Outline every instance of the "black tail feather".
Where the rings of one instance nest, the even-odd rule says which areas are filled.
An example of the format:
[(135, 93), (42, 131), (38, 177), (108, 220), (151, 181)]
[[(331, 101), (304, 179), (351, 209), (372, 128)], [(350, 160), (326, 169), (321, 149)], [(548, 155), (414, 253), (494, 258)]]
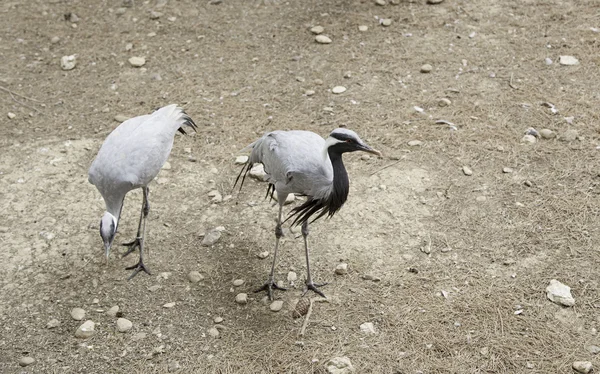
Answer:
[(268, 196), (269, 198), (269, 192), (270, 194), (270, 200), (268, 201), (272, 201), (273, 200), (273, 196), (275, 191), (275, 185), (269, 182), (267, 192), (265, 196), (265, 200)]
[(186, 126), (191, 127), (196, 133), (198, 130), (198, 128), (194, 121), (182, 110), (182, 117), (184, 121), (180, 128), (179, 126), (178, 131), (183, 134), (187, 134), (183, 127)]
[[(248, 162), (247, 164), (243, 166), (238, 175), (235, 182), (233, 187), (232, 190), (235, 189), (236, 186), (240, 178), (241, 176), (242, 178), (239, 190), (241, 191), (242, 188), (247, 174), (252, 169), (253, 165), (253, 163)], [(243, 178), (242, 176), (243, 173)]]

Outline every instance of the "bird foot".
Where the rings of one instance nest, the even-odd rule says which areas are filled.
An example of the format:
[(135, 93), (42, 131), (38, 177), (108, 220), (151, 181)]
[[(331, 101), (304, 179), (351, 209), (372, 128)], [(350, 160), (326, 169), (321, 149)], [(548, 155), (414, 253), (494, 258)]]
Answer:
[(134, 269), (134, 271), (128, 278), (128, 280), (130, 280), (136, 276), (141, 270), (149, 275), (152, 275), (141, 259), (140, 259), (138, 263), (132, 266), (126, 267), (126, 270), (130, 270)]
[(273, 289), (282, 290), (282, 291), (286, 291), (288, 289), (278, 286), (275, 282), (273, 278), (270, 278), (262, 287), (254, 291), (254, 293), (258, 293), (266, 290), (269, 298), (269, 300), (273, 300)]
[(133, 241), (120, 244), (123, 246), (129, 247), (127, 251), (122, 255), (122, 259), (128, 255), (136, 250), (136, 249), (141, 247), (142, 238), (140, 237), (136, 237)]
[(319, 284), (315, 284), (311, 281), (307, 281), (305, 287), (305, 289), (302, 295), (303, 296), (310, 290), (311, 290), (324, 298), (327, 298), (324, 293), (320, 290), (319, 291), (319, 287), (323, 287), (327, 285), (328, 283), (329, 282)]

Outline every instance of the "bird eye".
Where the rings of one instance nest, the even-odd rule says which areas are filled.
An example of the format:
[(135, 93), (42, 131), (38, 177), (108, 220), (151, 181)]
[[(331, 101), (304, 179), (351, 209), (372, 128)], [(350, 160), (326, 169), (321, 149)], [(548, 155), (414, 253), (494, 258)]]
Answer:
[(348, 143), (353, 143), (353, 140), (351, 139), (346, 139), (345, 142)]

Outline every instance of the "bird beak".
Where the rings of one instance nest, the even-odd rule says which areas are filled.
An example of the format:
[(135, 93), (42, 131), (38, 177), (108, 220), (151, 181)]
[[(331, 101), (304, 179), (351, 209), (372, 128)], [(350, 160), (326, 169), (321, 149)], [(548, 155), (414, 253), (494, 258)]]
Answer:
[(366, 144), (362, 143), (364, 144), (361, 144), (359, 150), (369, 153), (374, 154), (380, 157), (382, 156), (382, 154), (381, 152), (377, 150), (372, 148)]

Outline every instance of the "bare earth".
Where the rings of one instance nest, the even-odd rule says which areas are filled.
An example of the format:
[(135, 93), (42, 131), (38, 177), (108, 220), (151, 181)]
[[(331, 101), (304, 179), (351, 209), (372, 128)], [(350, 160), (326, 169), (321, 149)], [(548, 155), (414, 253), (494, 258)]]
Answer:
[[(422, 0), (379, 6), (370, 1), (346, 0), (319, 1), (225, 0), (218, 4), (188, 0), (133, 1), (133, 6), (121, 9), (121, 0), (5, 0), (0, 3), (0, 369), (1, 373), (161, 373), (178, 370), (187, 373), (324, 373), (329, 358), (347, 355), (358, 373), (570, 373), (573, 361), (600, 362), (587, 348), (600, 342), (600, 257), (598, 145), (600, 141), (600, 5), (599, 1), (447, 0), (436, 6)], [(304, 319), (293, 319), (290, 312), (301, 295), (306, 270), (299, 228), (287, 232), (275, 276), (286, 283), (289, 270), (300, 276), (289, 291), (275, 293), (285, 303), (282, 312), (271, 312), (262, 295), (251, 292), (265, 281), (272, 256), (260, 260), (256, 254), (273, 249), (276, 208), (263, 198), (267, 185), (253, 180), (223, 203), (212, 203), (208, 193), (215, 189), (228, 196), (240, 167), (232, 163), (242, 148), (269, 129), (307, 129), (325, 136), (337, 126), (347, 126), (385, 154), (380, 160), (349, 153), (344, 159), (352, 182), (349, 200), (335, 218), (314, 224), (310, 235), (315, 280), (331, 282), (324, 289), (331, 302), (316, 303), (304, 336), (297, 336)], [(105, 205), (94, 187), (87, 182), (87, 169), (106, 135), (117, 126), (115, 115), (137, 116), (171, 103), (181, 104), (200, 127), (197, 136), (177, 136), (168, 169), (150, 187), (150, 211), (146, 244), (153, 276), (141, 274), (129, 282), (125, 267), (138, 261), (134, 254), (122, 260), (116, 247), (107, 265), (97, 227)], [(129, 241), (135, 233), (141, 201), (141, 190), (127, 196), (117, 241)], [(544, 290), (552, 278), (570, 285), (577, 304), (569, 309), (548, 301)], [(69, 316), (73, 307), (82, 307), (96, 324), (96, 335), (84, 341), (73, 336), (80, 323)], [(116, 332), (116, 318), (104, 313), (115, 304), (134, 327), (127, 333)], [(559, 138), (520, 142), (529, 127), (553, 130)], [(202, 233), (219, 226), (226, 228), (219, 242), (210, 247), (200, 246)], [(333, 43), (317, 44), (309, 28), (321, 24)], [(61, 71), (60, 57), (76, 54), (76, 69)], [(208, 335), (217, 315), (224, 319), (218, 339)], [(579, 65), (560, 66), (560, 55), (576, 56)], [(147, 59), (143, 68), (132, 67), (127, 60), (134, 55)], [(349, 265), (348, 275), (334, 275), (334, 268), (343, 261)], [(199, 271), (205, 278), (197, 284), (188, 281), (189, 271)], [(377, 333), (366, 335), (358, 326), (371, 321)], [(247, 305), (235, 304), (236, 293), (249, 293)], [(32, 366), (18, 367), (24, 355), (36, 359)], [(64, 18), (67, 12), (77, 14), (76, 28)], [(347, 92), (335, 96), (331, 88), (344, 85)], [(58, 328), (45, 328), (51, 318), (60, 321)], [(390, 27), (380, 25), (377, 17), (392, 19)], [(420, 73), (422, 64), (432, 64), (431, 73)], [(235, 288), (231, 281), (240, 278), (246, 283)], [(440, 98), (450, 99), (450, 105), (439, 106)], [(151, 10), (162, 14), (151, 20)]]

